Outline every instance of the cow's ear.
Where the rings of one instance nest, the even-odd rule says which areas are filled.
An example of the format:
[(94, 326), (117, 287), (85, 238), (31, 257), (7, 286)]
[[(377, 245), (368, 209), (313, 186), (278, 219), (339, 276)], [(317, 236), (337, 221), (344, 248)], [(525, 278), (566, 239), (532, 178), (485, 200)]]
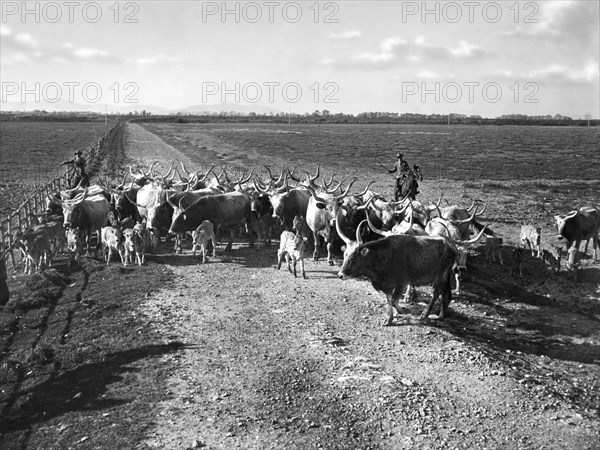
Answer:
[(342, 245), (341, 248), (342, 252), (345, 252), (346, 248), (346, 245)]
[(363, 256), (363, 257), (367, 255), (368, 255), (369, 251), (369, 249), (367, 248), (362, 248), (360, 252), (361, 256)]
[(324, 209), (326, 207), (325, 204), (324, 204), (321, 202), (317, 202), (316, 204), (317, 208), (322, 209)]

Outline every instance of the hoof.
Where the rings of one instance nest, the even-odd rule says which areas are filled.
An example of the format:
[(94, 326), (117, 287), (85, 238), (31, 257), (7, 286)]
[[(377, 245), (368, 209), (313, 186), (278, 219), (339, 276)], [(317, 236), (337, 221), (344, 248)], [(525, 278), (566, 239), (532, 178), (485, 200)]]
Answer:
[(384, 326), (391, 326), (393, 325), (393, 321), (394, 320), (390, 319), (386, 321), (385, 321), (383, 325)]

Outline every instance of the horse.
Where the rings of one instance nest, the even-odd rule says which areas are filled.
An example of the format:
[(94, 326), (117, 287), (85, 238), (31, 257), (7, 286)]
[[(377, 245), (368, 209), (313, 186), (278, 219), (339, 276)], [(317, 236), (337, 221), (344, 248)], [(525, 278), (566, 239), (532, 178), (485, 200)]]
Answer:
[(402, 177), (398, 177), (396, 181), (394, 197), (396, 202), (401, 198), (407, 197), (411, 200), (415, 200), (417, 194), (419, 193), (418, 188), (418, 181), (422, 181), (423, 179), (422, 173), (418, 165), (414, 165), (413, 168), (403, 174)]

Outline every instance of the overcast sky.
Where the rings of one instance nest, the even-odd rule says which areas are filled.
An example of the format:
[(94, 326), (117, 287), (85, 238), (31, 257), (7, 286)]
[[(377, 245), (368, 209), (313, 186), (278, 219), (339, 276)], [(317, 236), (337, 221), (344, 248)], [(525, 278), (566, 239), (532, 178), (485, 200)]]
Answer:
[(518, 2), (506, 1), (441, 2), (365, 1), (339, 2), (106, 2), (2, 2), (1, 45), (2, 102), (36, 102), (55, 101), (61, 93), (64, 101), (114, 106), (137, 100), (142, 105), (174, 109), (202, 103), (237, 102), (272, 107), (284, 111), (303, 112), (328, 109), (331, 113), (373, 111), (477, 114), (486, 117), (515, 113), (535, 115), (558, 113), (580, 119), (587, 112), (599, 118), (599, 1)]

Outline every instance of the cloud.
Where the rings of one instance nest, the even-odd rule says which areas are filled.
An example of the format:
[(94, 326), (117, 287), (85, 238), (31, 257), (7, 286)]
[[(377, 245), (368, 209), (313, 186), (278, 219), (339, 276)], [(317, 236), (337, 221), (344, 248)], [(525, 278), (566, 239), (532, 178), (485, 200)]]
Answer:
[(499, 32), (504, 36), (529, 39), (548, 39), (574, 41), (579, 41), (586, 44), (598, 41), (598, 26), (599, 2), (553, 1), (548, 2), (530, 3), (540, 9), (526, 8), (520, 19), (520, 25), (511, 30)]
[(542, 82), (547, 81), (561, 82), (578, 83), (578, 84), (583, 83), (587, 84), (590, 83), (598, 84), (599, 74), (598, 62), (591, 62), (581, 69), (577, 70), (570, 69), (560, 65), (554, 64), (544, 68), (530, 71), (525, 76), (533, 81), (538, 81)]
[(169, 57), (161, 54), (150, 58), (138, 58), (134, 61), (140, 65), (155, 65), (167, 63), (176, 63), (180, 62), (180, 58)]
[(357, 38), (362, 37), (362, 32), (361, 32), (357, 30), (351, 30), (353, 31), (349, 31), (338, 33), (332, 32), (329, 34), (329, 38), (335, 40), (345, 40)]
[(450, 61), (468, 60), (483, 57), (488, 54), (480, 47), (462, 40), (455, 47), (449, 46), (429, 44), (424, 36), (418, 36), (411, 41), (404, 40), (399, 37), (394, 37), (388, 38), (380, 42), (378, 52), (363, 52), (353, 56), (345, 61), (332, 62), (328, 60), (330, 64), (345, 66), (372, 67), (384, 67), (402, 64), (407, 62)]
[(54, 47), (41, 45), (32, 35), (24, 33), (13, 34), (10, 29), (2, 26), (2, 64), (8, 66), (13, 66), (20, 62), (25, 63), (33, 64), (37, 61), (51, 61), (55, 63), (66, 63), (84, 60), (88, 62), (113, 63), (121, 63), (121, 59), (105, 50), (82, 46), (75, 46), (72, 42), (67, 42), (60, 46)]

